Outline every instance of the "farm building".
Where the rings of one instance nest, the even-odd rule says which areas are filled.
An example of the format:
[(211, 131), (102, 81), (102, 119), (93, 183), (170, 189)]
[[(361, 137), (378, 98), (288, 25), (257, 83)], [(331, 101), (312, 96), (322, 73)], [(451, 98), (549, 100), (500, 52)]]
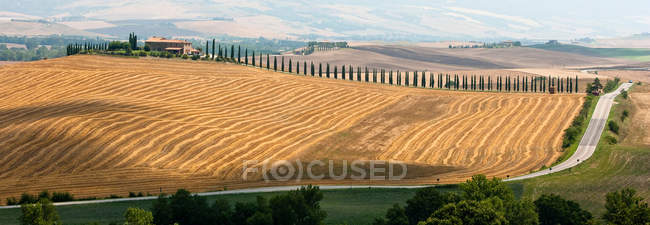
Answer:
[(150, 47), (151, 51), (164, 51), (176, 54), (199, 54), (200, 52), (192, 47), (192, 45), (190, 42), (183, 40), (175, 40), (167, 39), (163, 37), (156, 37), (154, 36), (145, 41), (145, 45)]

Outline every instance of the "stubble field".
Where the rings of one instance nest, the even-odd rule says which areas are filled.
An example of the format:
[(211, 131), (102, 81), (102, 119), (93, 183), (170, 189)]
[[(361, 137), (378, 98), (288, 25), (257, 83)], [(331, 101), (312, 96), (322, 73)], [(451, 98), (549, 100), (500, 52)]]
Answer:
[(510, 93), (483, 93), (431, 90), (296, 76), (230, 64), (157, 59), (135, 59), (93, 56), (74, 56), (60, 59), (0, 66), (0, 147), (0, 198), (16, 196), (23, 192), (54, 191), (69, 191), (78, 197), (124, 195), (129, 192), (171, 192), (178, 188), (203, 191), (286, 184), (286, 182), (241, 181), (242, 164), (246, 160), (315, 159), (354, 160), (400, 160), (409, 164), (409, 177), (402, 181), (304, 180), (300, 183), (324, 184), (328, 183), (421, 184), (459, 182), (476, 173), (502, 177), (523, 174), (554, 162), (560, 154), (561, 136), (582, 104), (582, 94), (557, 95)]

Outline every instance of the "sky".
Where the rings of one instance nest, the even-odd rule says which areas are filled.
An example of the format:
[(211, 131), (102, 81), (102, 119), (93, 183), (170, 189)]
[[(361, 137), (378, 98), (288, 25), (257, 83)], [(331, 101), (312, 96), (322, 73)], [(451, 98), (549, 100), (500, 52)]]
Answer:
[(581, 1), (563, 0), (523, 1), (505, 0), (477, 1), (448, 0), (352, 1), (346, 0), (324, 1), (283, 1), (199, 0), (193, 1), (159, 0), (0, 0), (0, 18), (4, 14), (18, 13), (27, 17), (49, 18), (82, 17), (93, 20), (158, 19), (205, 19), (217, 17), (232, 18), (236, 21), (246, 21), (246, 18), (264, 18), (270, 26), (276, 24), (291, 27), (293, 32), (299, 31), (321, 33), (333, 36), (415, 36), (469, 39), (494, 38), (537, 39), (555, 39), (568, 40), (586, 37), (597, 38), (621, 37), (650, 31), (650, 1), (644, 0), (601, 0)]

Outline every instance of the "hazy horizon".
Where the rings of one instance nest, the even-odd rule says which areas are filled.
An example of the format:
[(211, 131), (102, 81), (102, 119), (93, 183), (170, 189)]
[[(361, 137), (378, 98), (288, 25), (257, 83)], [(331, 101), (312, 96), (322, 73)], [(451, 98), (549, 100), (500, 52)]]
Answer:
[(650, 16), (645, 13), (650, 7), (650, 1), (622, 1), (614, 2), (601, 0), (595, 1), (521, 1), (505, 0), (485, 2), (455, 1), (451, 0), (431, 1), (408, 0), (397, 3), (392, 2), (358, 1), (354, 2), (342, 1), (313, 2), (307, 1), (252, 1), (206, 0), (189, 2), (173, 0), (136, 0), (132, 1), (102, 0), (93, 0), (9, 1), (3, 0), (0, 9), (0, 19), (20, 18), (31, 19), (66, 19), (111, 21), (133, 19), (197, 19), (232, 18), (235, 24), (250, 25), (270, 29), (274, 32), (273, 37), (277, 38), (313, 35), (315, 37), (397, 37), (447, 38), (456, 39), (497, 39), (502, 38), (525, 39), (555, 39), (568, 40), (586, 37), (597, 38), (621, 37), (650, 31)]

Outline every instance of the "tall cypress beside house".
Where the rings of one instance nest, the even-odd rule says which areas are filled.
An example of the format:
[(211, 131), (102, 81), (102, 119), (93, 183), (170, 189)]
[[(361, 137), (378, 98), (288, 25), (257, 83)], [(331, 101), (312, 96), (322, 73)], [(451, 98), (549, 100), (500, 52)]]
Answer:
[(217, 58), (222, 58), (222, 50), (220, 44), (218, 46), (218, 53)]
[(227, 58), (228, 56), (227, 47), (224, 47), (224, 58), (227, 59), (229, 58)]
[(575, 93), (578, 93), (579, 91), (578, 80), (578, 76), (576, 76), (575, 79)]
[(307, 65), (306, 61), (304, 61), (303, 66), (303, 73), (306, 77), (307, 73), (307, 68), (308, 70)]
[(260, 51), (259, 58), (259, 67), (262, 68), (263, 68), (263, 55)]
[(293, 72), (292, 69), (292, 60), (293, 59), (289, 58), (288, 66), (288, 70), (290, 70), (287, 72), (292, 73)]
[(208, 58), (209, 56), (209, 51), (208, 53), (209, 46), (209, 42), (210, 41), (206, 40), (206, 44), (204, 52), (205, 52), (205, 58)]
[(434, 73), (430, 72), (429, 75), (429, 86), (430, 88), (434, 88)]
[[(335, 79), (338, 75), (337, 76), (338, 72), (338, 67), (336, 66), (334, 66), (334, 75)], [(341, 67), (344, 68), (344, 67), (345, 66)]]
[(342, 65), (341, 68), (341, 73), (344, 80), (345, 80), (346, 70), (346, 69), (345, 65)]
[(284, 56), (281, 56), (281, 71), (284, 72), (285, 72), (285, 63)]
[(315, 75), (315, 66), (313, 62), (314, 61), (311, 61), (311, 65), (310, 70), (311, 68), (310, 73), (311, 71), (311, 76), (314, 77)]
[(296, 74), (299, 75), (300, 73), (300, 65), (299, 61), (297, 62), (296, 63)]
[(389, 85), (393, 85), (393, 71), (391, 70), (389, 71), (389, 75), (388, 79), (389, 81)]
[(231, 45), (230, 58), (230, 59), (234, 61), (234, 45)]
[(245, 65), (246, 65), (250, 64), (248, 62), (248, 52), (246, 47), (245, 52)]
[(323, 63), (319, 62), (319, 69), (318, 73), (319, 77), (322, 77), (322, 64)]

